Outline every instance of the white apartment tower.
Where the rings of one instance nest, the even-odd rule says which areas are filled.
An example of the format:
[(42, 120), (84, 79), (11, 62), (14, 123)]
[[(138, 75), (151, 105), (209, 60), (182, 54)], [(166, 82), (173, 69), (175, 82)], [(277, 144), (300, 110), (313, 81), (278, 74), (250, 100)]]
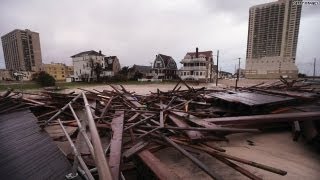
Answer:
[(247, 43), (246, 64), (246, 78), (278, 78), (281, 76), (285, 76), (291, 78), (296, 78), (298, 74), (298, 70), (295, 64), (299, 29), (301, 13), (301, 5), (296, 5), (294, 2), (298, 0), (277, 0), (279, 1), (254, 6), (250, 8), (249, 13), (248, 39)]

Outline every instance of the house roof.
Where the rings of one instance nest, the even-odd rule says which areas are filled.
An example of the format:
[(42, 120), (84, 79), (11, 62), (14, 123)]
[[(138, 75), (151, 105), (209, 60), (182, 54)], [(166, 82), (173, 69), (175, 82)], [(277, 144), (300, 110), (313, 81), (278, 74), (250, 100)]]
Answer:
[(132, 68), (133, 70), (141, 72), (149, 72), (152, 68), (149, 66), (138, 65), (134, 64)]
[(166, 68), (167, 66), (170, 61), (174, 61), (172, 57), (170, 56), (165, 55), (161, 54), (158, 55), (163, 59), (165, 66)]
[(106, 58), (116, 59), (118, 57), (116, 56), (109, 56)]
[(100, 54), (100, 53), (93, 50), (89, 50), (91, 51), (87, 51), (81, 52), (70, 57), (72, 58), (76, 57), (80, 57), (84, 55), (91, 55), (102, 56), (106, 56), (102, 54)]
[(220, 71), (220, 73), (227, 74), (228, 74), (232, 75), (232, 73), (225, 71)]
[[(212, 55), (212, 51), (201, 51), (203, 52), (198, 52), (199, 55), (202, 54), (206, 56), (207, 57), (211, 57)], [(196, 52), (188, 52), (187, 55), (194, 56), (196, 56)]]

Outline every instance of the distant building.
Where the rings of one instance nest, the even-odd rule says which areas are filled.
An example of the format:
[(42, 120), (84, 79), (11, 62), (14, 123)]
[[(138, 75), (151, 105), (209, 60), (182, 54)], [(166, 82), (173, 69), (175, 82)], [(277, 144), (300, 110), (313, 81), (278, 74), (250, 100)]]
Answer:
[(223, 71), (219, 71), (219, 78), (224, 79), (228, 78), (232, 78), (233, 74), (229, 72)]
[(16, 71), (5, 69), (0, 69), (0, 81), (30, 81), (33, 79), (33, 75), (37, 72), (27, 71)]
[(85, 51), (71, 56), (73, 62), (74, 72), (74, 80), (77, 81), (91, 81), (95, 79), (97, 77), (94, 70), (95, 65), (100, 64), (103, 68), (104, 66), (104, 59), (105, 55), (102, 54), (101, 51), (97, 52), (93, 50), (89, 51)]
[(0, 81), (9, 81), (14, 80), (13, 76), (12, 71), (5, 69), (0, 69)]
[(152, 72), (147, 76), (150, 76), (155, 79), (165, 79), (163, 80), (175, 79), (177, 76), (177, 65), (174, 59), (170, 56), (165, 55), (161, 54), (157, 54), (153, 64)]
[(130, 78), (134, 77), (135, 73), (139, 72), (140, 73), (142, 74), (144, 78), (147, 77), (150, 72), (151, 72), (152, 68), (151, 66), (147, 66), (139, 65), (134, 64), (131, 68), (129, 68), (128, 78), (130, 79)]
[(278, 78), (283, 75), (292, 78), (296, 78), (298, 74), (298, 70), (295, 64), (299, 29), (302, 5), (293, 4), (301, 0), (277, 0), (279, 1), (254, 6), (250, 8), (249, 13), (248, 42), (247, 41), (246, 70), (246, 78)]
[(16, 29), (9, 33), (1, 37), (2, 44), (5, 61), (6, 69), (10, 70), (19, 71), (39, 71), (39, 69), (42, 64), (41, 50), (40, 43), (39, 33), (30, 31), (29, 29), (23, 30)]
[[(238, 77), (243, 78), (244, 78), (246, 74), (245, 75), (246, 71), (245, 69), (240, 68), (240, 76)], [(236, 78), (239, 71), (239, 68), (238, 68), (235, 73), (234, 75)]]
[(62, 81), (62, 80), (64, 81), (67, 77), (71, 77), (73, 74), (73, 68), (72, 66), (68, 66), (62, 63), (53, 63), (53, 62), (50, 64), (43, 64), (41, 70), (46, 72), (55, 78), (55, 80)]
[(108, 57), (104, 57), (104, 65), (103, 76), (113, 76), (117, 74), (121, 69), (120, 63), (118, 58), (116, 57), (118, 56), (110, 56)]
[(213, 55), (212, 51), (208, 51), (198, 52), (198, 48), (196, 48), (196, 52), (188, 52), (185, 56), (181, 63), (183, 66), (180, 70), (179, 74), (182, 80), (195, 80), (207, 82), (212, 82), (215, 77), (215, 72), (213, 60)]

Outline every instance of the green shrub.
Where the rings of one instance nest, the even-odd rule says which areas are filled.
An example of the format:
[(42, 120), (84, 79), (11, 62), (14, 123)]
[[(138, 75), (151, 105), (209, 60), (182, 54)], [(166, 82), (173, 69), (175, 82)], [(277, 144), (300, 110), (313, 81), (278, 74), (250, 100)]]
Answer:
[(55, 86), (55, 84), (56, 80), (49, 74), (43, 71), (39, 72), (39, 73), (35, 75), (34, 79), (37, 83), (43, 87), (51, 86)]

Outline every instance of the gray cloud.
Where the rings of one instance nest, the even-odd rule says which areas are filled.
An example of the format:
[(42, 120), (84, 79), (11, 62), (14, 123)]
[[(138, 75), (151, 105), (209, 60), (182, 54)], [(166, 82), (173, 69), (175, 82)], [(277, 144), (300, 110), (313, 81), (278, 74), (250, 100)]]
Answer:
[[(154, 1), (142, 0), (131, 1), (127, 0), (110, 1), (100, 0), (89, 1), (79, 0), (60, 1), (56, 0), (33, 0), (29, 1), (19, 0), (3, 0), (0, 7), (0, 36), (14, 29), (30, 29), (40, 33), (43, 62), (48, 63), (52, 61), (72, 63), (70, 56), (80, 51), (89, 50), (102, 50), (105, 55), (117, 55), (120, 59), (122, 65), (144, 64), (148, 65), (154, 58), (157, 53), (171, 55), (178, 63), (188, 51), (193, 51), (197, 45), (202, 50), (220, 50), (222, 70), (233, 72), (237, 57), (245, 58), (247, 35), (247, 19), (249, 6), (270, 1), (264, 0), (236, 1), (192, 0), (188, 1), (182, 0), (173, 1), (169, 0)], [(297, 63), (302, 67), (304, 63), (309, 63), (311, 57), (320, 57), (318, 51), (319, 43), (315, 37), (319, 32), (320, 26), (318, 22), (319, 18), (319, 6), (304, 8), (300, 31)], [(2, 47), (0, 53), (0, 67), (4, 65)]]

